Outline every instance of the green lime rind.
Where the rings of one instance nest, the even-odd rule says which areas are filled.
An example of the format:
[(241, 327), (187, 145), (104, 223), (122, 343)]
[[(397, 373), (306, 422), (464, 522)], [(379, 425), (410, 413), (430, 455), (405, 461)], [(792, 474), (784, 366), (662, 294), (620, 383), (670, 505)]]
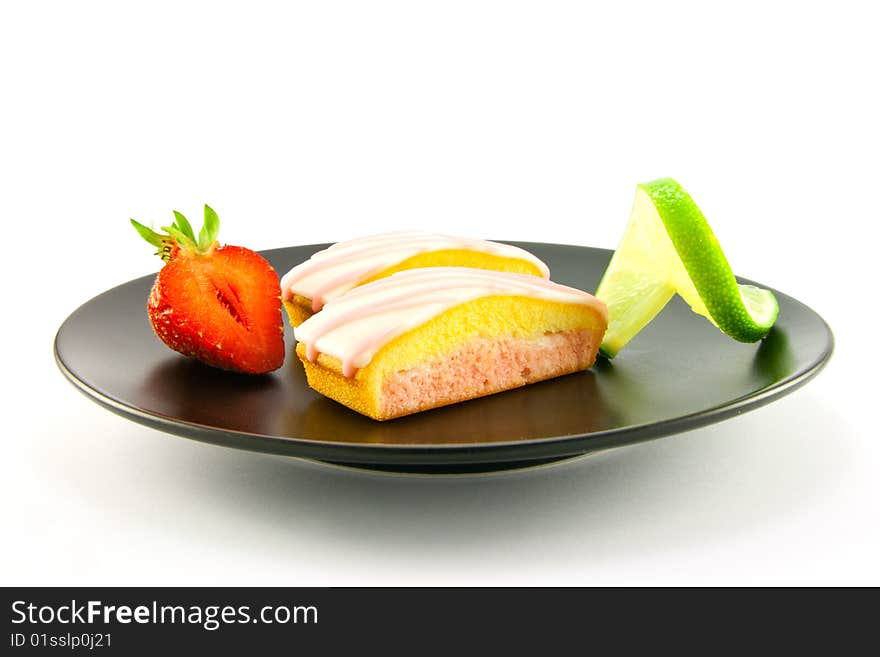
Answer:
[(755, 342), (765, 337), (778, 316), (778, 304), (770, 291), (748, 286), (752, 291), (757, 290), (771, 300), (772, 313), (761, 313), (764, 317), (755, 317), (746, 305), (739, 285), (718, 241), (701, 211), (687, 192), (674, 180), (665, 178), (639, 185), (651, 198), (687, 273), (714, 323), (725, 333), (734, 339), (743, 342)]
[[(675, 292), (680, 294), (696, 313), (703, 315), (730, 337), (741, 342), (755, 342), (765, 337), (775, 322), (779, 311), (777, 301), (771, 291), (747, 285), (739, 285), (718, 241), (701, 211), (690, 196), (675, 180), (665, 178), (638, 185), (631, 222), (620, 248), (613, 258), (597, 290), (597, 296), (608, 304), (611, 321), (600, 351), (610, 359), (658, 313)], [(651, 303), (639, 303), (637, 297), (642, 294), (653, 296)], [(638, 287), (628, 288), (634, 271), (640, 282)]]

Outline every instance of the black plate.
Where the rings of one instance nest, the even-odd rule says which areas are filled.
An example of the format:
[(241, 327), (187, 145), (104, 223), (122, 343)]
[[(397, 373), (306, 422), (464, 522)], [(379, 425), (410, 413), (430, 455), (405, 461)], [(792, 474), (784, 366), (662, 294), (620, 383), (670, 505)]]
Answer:
[[(372, 421), (310, 390), (294, 350), (292, 330), (286, 329), (287, 358), (283, 368), (269, 375), (246, 376), (216, 370), (173, 353), (154, 336), (144, 307), (154, 276), (146, 276), (112, 289), (81, 306), (62, 325), (55, 339), (56, 362), (70, 381), (94, 401), (132, 420), (185, 437), (238, 448), (387, 470), (438, 472), (483, 471), (541, 463), (655, 438), (712, 423), (760, 406), (795, 389), (815, 375), (831, 354), (834, 339), (826, 323), (814, 311), (792, 298), (777, 291), (781, 316), (768, 337), (759, 344), (741, 344), (726, 337), (677, 298), (611, 362), (600, 359), (594, 369), (515, 390), (383, 423)], [(550, 264), (554, 281), (593, 291), (612, 254), (609, 250), (542, 243), (517, 243)], [(282, 273), (328, 245), (310, 245), (266, 251), (262, 254)]]

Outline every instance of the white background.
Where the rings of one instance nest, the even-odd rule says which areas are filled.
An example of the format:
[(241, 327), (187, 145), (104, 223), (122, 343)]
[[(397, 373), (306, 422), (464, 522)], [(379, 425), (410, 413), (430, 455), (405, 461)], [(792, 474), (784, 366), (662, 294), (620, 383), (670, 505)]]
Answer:
[[(3, 226), (3, 405), (0, 567), (3, 584), (880, 584), (880, 443), (876, 434), (876, 249), (880, 48), (869, 2), (615, 2), (469, 2), (127, 3), (4, 3), (0, 13), (0, 220)], [(80, 304), (111, 286), (157, 270), (160, 263), (129, 226), (128, 216), (162, 224), (174, 207), (195, 218), (206, 201), (220, 212), (224, 241), (260, 248), (329, 241), (395, 228), (436, 229), (473, 236), (615, 247), (637, 182), (668, 175), (680, 179), (707, 214), (738, 274), (767, 283), (806, 302), (830, 322), (837, 340), (836, 355), (815, 381), (777, 403), (719, 425), (547, 469), (479, 478), (431, 479), (358, 474), (181, 440), (126, 421), (97, 407), (64, 381), (52, 359), (52, 338), (64, 318)]]

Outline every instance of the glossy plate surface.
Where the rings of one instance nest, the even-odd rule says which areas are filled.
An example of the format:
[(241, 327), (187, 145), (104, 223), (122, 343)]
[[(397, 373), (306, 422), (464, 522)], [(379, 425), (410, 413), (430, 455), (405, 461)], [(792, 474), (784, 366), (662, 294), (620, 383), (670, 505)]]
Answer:
[[(295, 355), (292, 329), (286, 327), (287, 358), (283, 368), (271, 374), (253, 377), (216, 370), (173, 353), (154, 336), (146, 312), (146, 299), (155, 276), (150, 275), (113, 288), (81, 306), (60, 326), (54, 350), (60, 369), (78, 389), (103, 406), (130, 419), (181, 436), (232, 447), (389, 470), (436, 472), (479, 471), (539, 463), (655, 438), (716, 422), (762, 405), (795, 389), (814, 376), (831, 355), (834, 338), (824, 320), (799, 301), (774, 290), (780, 303), (779, 321), (761, 344), (741, 344), (726, 337), (677, 298), (611, 362), (601, 360), (589, 371), (383, 423), (375, 422), (315, 393), (307, 385), (302, 367)], [(611, 250), (540, 243), (517, 243), (550, 264), (553, 280), (593, 292), (611, 256)], [(269, 250), (263, 253), (280, 274), (328, 245), (311, 245)]]

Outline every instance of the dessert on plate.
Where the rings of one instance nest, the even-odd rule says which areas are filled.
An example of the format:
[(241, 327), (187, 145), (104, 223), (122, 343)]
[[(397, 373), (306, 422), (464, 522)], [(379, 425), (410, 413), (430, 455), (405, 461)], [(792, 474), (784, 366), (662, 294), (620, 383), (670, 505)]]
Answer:
[(463, 267), (432, 267), (401, 271), (362, 285), (326, 303), (322, 310), (295, 328), (298, 356), (303, 363), (310, 386), (318, 392), (376, 420), (385, 420), (507, 390), (592, 367), (608, 321), (606, 305), (586, 292), (531, 275)]
[(521, 248), (495, 242), (422, 232), (397, 232), (371, 236), (340, 242), (314, 254), (310, 259), (296, 266), (281, 278), (282, 300), (292, 325), (297, 326), (317, 312), (329, 301), (339, 297), (356, 287), (391, 275), (396, 272), (416, 268), (454, 266), (513, 272), (549, 279), (549, 267), (539, 259)]

